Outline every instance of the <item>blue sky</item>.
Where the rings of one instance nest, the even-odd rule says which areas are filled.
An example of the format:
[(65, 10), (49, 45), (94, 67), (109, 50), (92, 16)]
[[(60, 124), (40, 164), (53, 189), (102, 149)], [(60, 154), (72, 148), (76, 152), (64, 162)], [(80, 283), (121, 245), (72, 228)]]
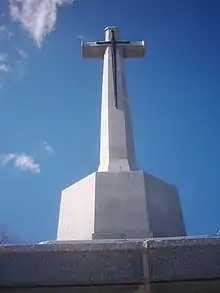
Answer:
[[(103, 28), (109, 25), (119, 26), (124, 39), (139, 40), (144, 39), (147, 43), (147, 56), (143, 59), (126, 60), (126, 72), (133, 120), (136, 152), (139, 167), (161, 178), (178, 186), (188, 234), (215, 234), (220, 228), (220, 177), (220, 98), (220, 38), (219, 1), (197, 0), (126, 0), (80, 0), (71, 4), (70, 1), (25, 0), (20, 3), (16, 0), (3, 0), (0, 4), (0, 165), (0, 225), (16, 238), (30, 243), (56, 237), (57, 223), (61, 190), (97, 169), (98, 163), (101, 92), (101, 80), (102, 60), (81, 59), (80, 40), (103, 40)], [(64, 5), (58, 6), (63, 1)]]

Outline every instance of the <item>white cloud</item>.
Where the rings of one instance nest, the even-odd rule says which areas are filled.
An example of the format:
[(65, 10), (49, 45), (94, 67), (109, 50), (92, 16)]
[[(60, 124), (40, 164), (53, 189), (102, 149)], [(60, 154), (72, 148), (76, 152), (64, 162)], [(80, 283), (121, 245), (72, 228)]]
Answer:
[(29, 33), (39, 46), (40, 46), (45, 36), (52, 31), (56, 22), (57, 16), (57, 10), (58, 6), (65, 4), (70, 4), (74, 2), (74, 0), (9, 0), (10, 6), (10, 13), (13, 20), (21, 23), (22, 25)]
[(45, 141), (43, 142), (45, 149), (45, 151), (49, 153), (49, 154), (53, 154), (54, 152), (53, 148)]
[(10, 70), (10, 66), (6, 64), (2, 63), (4, 64), (0, 64), (0, 72), (3, 71), (4, 72), (8, 72)]
[(12, 163), (14, 167), (19, 169), (22, 171), (28, 171), (34, 173), (40, 173), (40, 165), (35, 162), (34, 158), (24, 153), (20, 154), (12, 153), (8, 153), (10, 154), (1, 155), (1, 163), (2, 165), (6, 165), (11, 162), (13, 162)]

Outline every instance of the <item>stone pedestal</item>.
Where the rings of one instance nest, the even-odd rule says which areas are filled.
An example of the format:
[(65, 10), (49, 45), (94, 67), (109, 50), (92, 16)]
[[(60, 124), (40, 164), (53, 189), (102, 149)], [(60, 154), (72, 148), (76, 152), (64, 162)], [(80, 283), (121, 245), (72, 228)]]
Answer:
[(130, 171), (128, 172), (97, 172), (92, 174), (64, 190), (61, 197), (60, 213), (59, 218), (57, 240), (72, 240), (109, 239), (116, 239), (162, 237), (178, 236), (185, 235), (185, 228), (178, 196), (178, 191), (176, 187), (166, 183), (149, 174), (142, 171)]

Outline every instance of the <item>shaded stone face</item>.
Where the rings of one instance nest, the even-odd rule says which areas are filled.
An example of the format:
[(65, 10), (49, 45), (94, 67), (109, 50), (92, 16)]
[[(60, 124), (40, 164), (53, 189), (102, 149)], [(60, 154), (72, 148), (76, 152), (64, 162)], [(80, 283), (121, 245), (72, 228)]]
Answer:
[(145, 257), (147, 257), (149, 279), (153, 282), (169, 282), (173, 280), (180, 281), (190, 280), (191, 281), (201, 280), (202, 281), (215, 279), (216, 280), (220, 278), (220, 237), (183, 237), (181, 238), (165, 238), (150, 240), (145, 242), (147, 254)]
[(39, 286), (70, 286), (74, 284), (76, 286), (90, 286), (96, 284), (102, 285), (129, 284), (140, 284), (144, 281), (143, 267), (142, 242), (106, 242), (106, 243), (94, 241), (90, 243), (77, 243), (67, 244), (43, 245), (11, 247), (0, 247), (0, 285), (5, 286), (30, 286), (34, 287)]

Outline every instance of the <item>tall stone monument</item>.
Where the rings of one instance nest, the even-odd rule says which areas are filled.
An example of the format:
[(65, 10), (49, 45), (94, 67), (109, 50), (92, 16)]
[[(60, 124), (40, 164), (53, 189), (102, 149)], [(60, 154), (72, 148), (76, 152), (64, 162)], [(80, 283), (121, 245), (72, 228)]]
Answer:
[[(220, 293), (220, 237), (186, 237), (180, 204), (176, 187), (166, 183), (138, 169), (135, 163), (133, 140), (126, 88), (122, 66), (122, 59), (130, 57), (140, 57), (144, 55), (144, 42), (120, 42), (117, 29), (111, 27), (106, 29), (106, 38), (104, 42), (87, 43), (83, 45), (83, 57), (104, 57), (102, 105), (100, 161), (99, 170), (64, 190), (62, 195), (57, 239), (61, 241), (43, 243), (36, 245), (0, 245), (0, 291), (6, 293), (122, 293), (184, 293), (188, 292), (201, 293)], [(162, 237), (175, 235), (184, 237)], [(121, 241), (121, 238), (134, 238)], [(104, 240), (96, 240), (99, 238), (107, 238)]]
[(135, 158), (134, 144), (126, 83), (123, 68), (123, 59), (138, 57), (143, 57), (145, 52), (145, 46), (143, 41), (134, 42), (126, 41), (119, 41), (119, 30), (115, 27), (106, 27), (105, 32), (105, 41), (82, 43), (82, 57), (104, 58), (102, 88), (101, 128), (100, 141), (100, 163), (97, 171), (62, 191), (58, 227), (57, 240), (80, 240), (103, 239), (143, 238), (158, 237), (182, 236), (186, 234), (178, 195), (178, 191), (176, 187), (161, 180), (148, 173), (138, 169)]

